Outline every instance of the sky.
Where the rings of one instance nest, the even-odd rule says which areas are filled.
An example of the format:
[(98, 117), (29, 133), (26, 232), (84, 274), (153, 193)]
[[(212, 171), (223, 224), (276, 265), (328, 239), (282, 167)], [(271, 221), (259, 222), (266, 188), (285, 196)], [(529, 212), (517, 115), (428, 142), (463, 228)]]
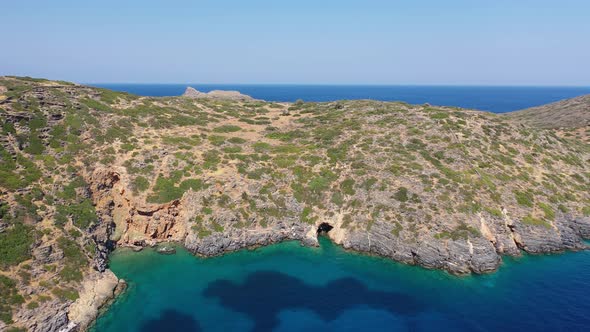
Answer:
[(111, 0), (91, 1), (69, 0), (0, 0), (0, 75), (32, 76), (86, 83), (154, 83), (345, 84), (448, 85), (521, 85), (590, 86), (590, 0), (329, 0)]

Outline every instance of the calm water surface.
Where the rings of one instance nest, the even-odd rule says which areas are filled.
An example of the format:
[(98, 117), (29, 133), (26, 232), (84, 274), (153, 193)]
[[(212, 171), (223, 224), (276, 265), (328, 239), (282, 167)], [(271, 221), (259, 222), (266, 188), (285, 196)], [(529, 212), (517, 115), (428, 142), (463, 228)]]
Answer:
[(146, 96), (177, 96), (182, 94), (187, 86), (192, 86), (200, 91), (207, 92), (215, 89), (228, 90), (236, 90), (259, 99), (270, 101), (295, 102), (298, 98), (307, 101), (330, 101), (348, 99), (371, 99), (385, 101), (402, 101), (414, 104), (429, 103), (433, 105), (454, 106), (466, 108), (484, 110), (499, 113), (508, 112), (545, 104), (590, 93), (590, 87), (506, 87), (450, 86), (360, 86), (344, 85), (340, 86), (328, 85), (236, 85), (186, 84), (92, 84), (90, 85)]
[(514, 260), (506, 258), (499, 272), (486, 276), (454, 277), (443, 272), (402, 265), (389, 260), (350, 253), (322, 238), (320, 248), (306, 248), (293, 241), (250, 251), (245, 250), (219, 257), (206, 259), (196, 258), (180, 248), (175, 256), (162, 256), (149, 249), (137, 254), (127, 250), (118, 250), (111, 256), (111, 268), (120, 277), (128, 281), (130, 287), (97, 322), (94, 331), (108, 332), (133, 331), (501, 331), (588, 331), (590, 326), (590, 251), (551, 256), (527, 256)]

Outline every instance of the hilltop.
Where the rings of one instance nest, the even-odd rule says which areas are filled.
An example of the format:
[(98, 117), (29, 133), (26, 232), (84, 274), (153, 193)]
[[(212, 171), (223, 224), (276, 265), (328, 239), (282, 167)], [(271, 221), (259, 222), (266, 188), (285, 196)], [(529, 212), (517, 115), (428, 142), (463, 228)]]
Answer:
[(590, 144), (590, 95), (585, 95), (574, 98), (564, 100), (549, 104), (505, 114), (509, 117), (525, 123), (532, 126), (549, 129), (555, 129), (558, 134), (563, 137), (575, 137)]
[[(141, 247), (169, 241), (179, 242), (195, 254), (207, 256), (287, 240), (299, 240), (305, 245), (317, 245), (317, 233), (322, 232), (347, 249), (384, 256), (404, 263), (445, 270), (457, 274), (494, 272), (500, 265), (502, 256), (584, 249), (583, 238), (590, 238), (590, 146), (582, 140), (543, 127), (552, 120), (537, 120), (532, 110), (508, 116), (457, 108), (362, 100), (319, 103), (276, 103), (244, 98), (194, 98), (190, 96), (154, 98), (138, 96), (63, 82), (3, 76), (0, 80), (0, 279), (0, 329), (11, 324), (33, 331), (57, 331), (67, 326), (84, 328), (95, 318), (97, 309), (125, 285), (108, 270), (107, 255), (115, 246)], [(551, 115), (563, 120), (563, 126), (571, 126), (569, 107), (553, 107)], [(541, 112), (538, 119), (550, 117)]]

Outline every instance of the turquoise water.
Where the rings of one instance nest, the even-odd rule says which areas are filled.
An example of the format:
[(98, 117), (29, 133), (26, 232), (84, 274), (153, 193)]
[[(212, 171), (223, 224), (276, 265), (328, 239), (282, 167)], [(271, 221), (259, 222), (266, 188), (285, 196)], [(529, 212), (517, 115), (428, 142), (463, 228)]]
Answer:
[(440, 271), (432, 271), (396, 263), (389, 260), (347, 252), (322, 237), (319, 248), (302, 247), (296, 242), (288, 242), (251, 251), (245, 250), (210, 259), (197, 258), (182, 249), (172, 256), (159, 255), (149, 248), (137, 254), (128, 250), (118, 250), (111, 256), (111, 270), (129, 283), (129, 288), (97, 321), (94, 331), (106, 332), (125, 331), (384, 331), (587, 331), (590, 326), (590, 251), (548, 256), (527, 256), (516, 259), (506, 259), (498, 273), (482, 276), (455, 277)]

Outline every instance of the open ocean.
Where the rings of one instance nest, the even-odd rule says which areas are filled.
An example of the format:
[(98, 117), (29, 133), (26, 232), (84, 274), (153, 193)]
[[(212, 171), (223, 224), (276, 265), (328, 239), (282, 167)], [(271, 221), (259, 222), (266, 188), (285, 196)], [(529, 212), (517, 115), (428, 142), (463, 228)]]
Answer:
[(489, 111), (496, 113), (503, 113), (545, 104), (590, 93), (590, 87), (512, 87), (458, 86), (400, 86), (304, 85), (233, 85), (225, 84), (221, 85), (203, 84), (89, 84), (94, 86), (146, 96), (177, 96), (182, 94), (187, 86), (191, 86), (202, 92), (208, 92), (215, 89), (228, 90), (236, 90), (255, 98), (270, 101), (293, 102), (299, 99), (306, 101), (329, 101), (349, 99), (371, 99), (383, 101), (402, 101), (414, 104), (428, 103), (441, 106), (452, 106)]

